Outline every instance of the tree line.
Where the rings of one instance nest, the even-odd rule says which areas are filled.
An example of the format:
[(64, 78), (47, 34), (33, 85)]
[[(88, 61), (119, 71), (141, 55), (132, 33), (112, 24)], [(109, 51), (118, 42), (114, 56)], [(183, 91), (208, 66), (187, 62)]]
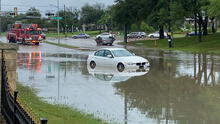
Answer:
[[(60, 22), (61, 29), (64, 33), (67, 32), (86, 29), (87, 30), (102, 30), (104, 29), (108, 31), (115, 30), (124, 31), (125, 37), (128, 32), (134, 30), (151, 31), (158, 30), (160, 34), (160, 38), (164, 38), (164, 31), (168, 32), (172, 32), (179, 28), (183, 27), (184, 23), (187, 17), (192, 20), (194, 24), (194, 31), (200, 38), (204, 35), (208, 35), (209, 22), (211, 22), (211, 32), (215, 34), (216, 30), (215, 21), (219, 19), (220, 15), (219, 9), (220, 9), (220, 0), (140, 0), (136, 1), (132, 0), (115, 0), (115, 3), (111, 6), (106, 7), (101, 4), (85, 4), (80, 10), (66, 7), (55, 14), (55, 17), (59, 12), (59, 16), (63, 18)], [(1, 26), (3, 31), (7, 31), (7, 24), (13, 23), (16, 21), (21, 21), (24, 23), (36, 23), (44, 27), (50, 28), (56, 30), (57, 21), (44, 16), (35, 8), (31, 8), (24, 14), (20, 14), (15, 17), (7, 16), (1, 17), (2, 21)], [(35, 16), (42, 18), (29, 18)]]

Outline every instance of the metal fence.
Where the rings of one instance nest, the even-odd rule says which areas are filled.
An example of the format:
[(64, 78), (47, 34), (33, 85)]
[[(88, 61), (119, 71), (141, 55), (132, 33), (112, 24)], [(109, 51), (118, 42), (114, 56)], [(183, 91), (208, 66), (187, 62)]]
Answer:
[[(7, 71), (5, 61), (3, 56), (2, 54), (2, 63), (1, 67), (2, 71), (1, 77), (2, 75), (1, 92), (1, 109), (2, 115), (3, 115), (5, 119), (7, 124), (37, 124), (33, 119), (24, 109), (17, 100), (18, 92), (18, 91), (11, 92), (10, 89), (8, 82)], [(40, 124), (47, 124), (47, 119), (43, 119), (43, 117), (40, 121)], [(3, 52), (1, 53), (3, 54)]]

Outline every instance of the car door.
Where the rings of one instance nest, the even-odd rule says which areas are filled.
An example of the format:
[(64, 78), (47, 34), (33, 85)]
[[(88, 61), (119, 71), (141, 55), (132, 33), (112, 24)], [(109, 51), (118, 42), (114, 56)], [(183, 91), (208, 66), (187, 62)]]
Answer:
[(102, 65), (106, 63), (103, 62), (104, 56), (104, 50), (101, 50), (97, 51), (94, 55), (93, 60), (95, 61), (96, 65), (100, 66), (104, 66)]
[[(104, 53), (103, 61), (105, 64), (105, 66), (112, 67), (114, 66), (114, 58), (110, 50), (105, 50)], [(112, 57), (111, 58), (107, 56), (111, 55)]]
[(83, 34), (79, 34), (79, 38), (83, 38)]

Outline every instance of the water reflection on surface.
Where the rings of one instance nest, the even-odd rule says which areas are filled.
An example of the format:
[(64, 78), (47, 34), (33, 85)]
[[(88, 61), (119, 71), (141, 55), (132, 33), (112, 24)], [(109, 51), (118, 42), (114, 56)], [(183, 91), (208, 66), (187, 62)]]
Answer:
[(122, 72), (119, 72), (117, 68), (114, 66), (105, 67), (97, 65), (96, 68), (92, 69), (88, 63), (87, 61), (87, 68), (90, 75), (93, 75), (93, 77), (106, 82), (114, 82), (114, 83), (118, 82), (122, 82), (126, 81), (131, 78), (133, 77), (140, 76), (147, 74), (149, 71), (149, 67), (142, 69), (126, 69)]
[(18, 58), (18, 80), (24, 84), (38, 89), (38, 96), (42, 97), (47, 101), (51, 103), (61, 104), (65, 104), (83, 111), (85, 112), (92, 113), (101, 118), (110, 122), (130, 124), (140, 124), (144, 123), (155, 124), (165, 123), (170, 124), (219, 124), (220, 104), (220, 56), (207, 54), (193, 54), (177, 52), (150, 50), (131, 50), (135, 53), (150, 60), (151, 68), (142, 72), (138, 71), (125, 71), (124, 73), (120, 73), (116, 70), (99, 68), (92, 70), (88, 67), (86, 61), (88, 53), (78, 54), (72, 53), (64, 54), (49, 54), (39, 52), (33, 53), (19, 53)]

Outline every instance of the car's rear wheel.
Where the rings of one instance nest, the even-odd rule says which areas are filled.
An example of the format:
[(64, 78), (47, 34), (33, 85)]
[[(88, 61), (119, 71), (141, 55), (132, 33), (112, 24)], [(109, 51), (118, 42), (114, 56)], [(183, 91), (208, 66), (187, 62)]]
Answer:
[(117, 68), (119, 72), (123, 72), (125, 68), (124, 64), (120, 63), (117, 65)]
[(150, 38), (154, 38), (153, 34), (152, 36), (151, 34)]
[(96, 63), (93, 61), (90, 62), (90, 66), (93, 70), (96, 66)]
[(9, 40), (9, 43), (16, 43), (16, 41), (12, 36)]

